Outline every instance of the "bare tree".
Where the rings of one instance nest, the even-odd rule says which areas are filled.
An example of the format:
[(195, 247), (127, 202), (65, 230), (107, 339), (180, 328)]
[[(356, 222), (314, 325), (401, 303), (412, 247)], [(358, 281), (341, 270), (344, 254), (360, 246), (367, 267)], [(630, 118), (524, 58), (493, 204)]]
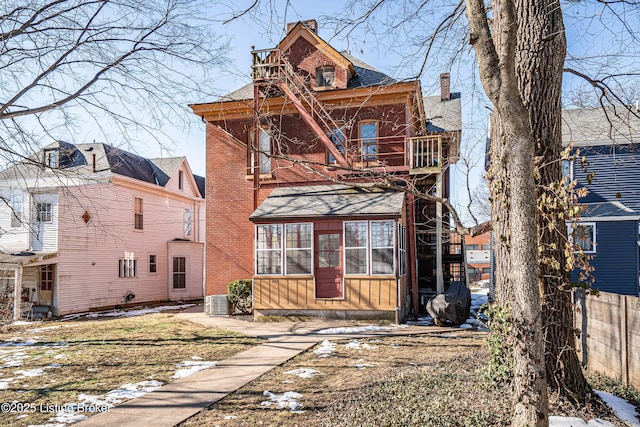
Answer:
[(205, 18), (210, 2), (183, 0), (124, 1), (120, 0), (10, 0), (3, 3), (0, 13), (0, 151), (8, 162), (29, 155), (45, 140), (67, 138), (88, 122), (92, 122), (96, 137), (105, 137), (119, 144), (139, 135), (162, 141), (161, 133), (165, 122), (177, 124), (190, 115), (185, 111), (187, 100), (196, 101), (212, 93), (211, 85), (207, 83), (207, 75), (224, 61), (224, 41), (212, 32), (214, 25)]

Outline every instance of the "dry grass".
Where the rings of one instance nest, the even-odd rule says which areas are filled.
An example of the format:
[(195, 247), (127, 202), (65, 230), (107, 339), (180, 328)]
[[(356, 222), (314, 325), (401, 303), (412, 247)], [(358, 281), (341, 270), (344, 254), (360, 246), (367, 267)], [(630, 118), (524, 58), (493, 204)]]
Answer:
[[(189, 322), (176, 319), (173, 315), (164, 313), (129, 318), (68, 322), (48, 322), (35, 327), (5, 327), (0, 334), (2, 341), (36, 341), (33, 345), (0, 347), (0, 382), (13, 378), (5, 389), (0, 391), (0, 402), (19, 402), (31, 405), (61, 405), (79, 402), (79, 394), (103, 395), (126, 384), (132, 384), (153, 379), (167, 384), (176, 371), (176, 364), (188, 360), (219, 361), (257, 344), (258, 340), (227, 331), (203, 327)], [(36, 411), (32, 413), (0, 413), (0, 425), (14, 425), (45, 424), (54, 414)], [(43, 374), (31, 377), (22, 375), (20, 371), (39, 369), (43, 370)]]
[[(295, 358), (283, 366), (275, 369), (182, 424), (183, 427), (212, 426), (446, 426), (456, 427), (508, 426), (510, 414), (510, 390), (493, 385), (485, 379), (484, 372), (488, 354), (483, 344), (484, 336), (478, 333), (463, 332), (456, 335), (447, 334), (412, 337), (390, 337), (377, 340), (360, 340), (370, 345), (372, 349), (354, 349), (347, 346), (348, 342), (339, 343), (330, 357), (322, 358), (310, 351)], [(297, 400), (303, 405), (302, 412), (293, 412), (288, 409), (277, 409), (276, 405), (264, 406), (266, 390), (279, 395), (292, 390), (303, 395)], [(569, 405), (558, 405), (552, 409), (554, 414), (580, 416), (587, 419), (598, 416), (614, 420), (609, 414), (577, 410)], [(311, 368), (319, 371), (323, 374), (306, 379), (284, 373), (297, 368)], [(359, 370), (355, 365), (373, 365)]]

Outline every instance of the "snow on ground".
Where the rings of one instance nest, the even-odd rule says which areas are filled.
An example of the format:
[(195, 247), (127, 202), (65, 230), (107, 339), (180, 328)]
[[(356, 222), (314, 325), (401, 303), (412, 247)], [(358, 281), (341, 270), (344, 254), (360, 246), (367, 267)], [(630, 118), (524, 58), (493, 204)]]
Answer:
[(0, 347), (23, 347), (35, 345), (37, 342), (35, 338), (28, 338), (25, 342), (24, 338), (20, 337), (13, 337), (8, 340), (0, 344)]
[(317, 375), (323, 375), (320, 371), (309, 368), (298, 368), (300, 369), (296, 369), (284, 372), (282, 373), (289, 375), (296, 375), (301, 378), (312, 378)]
[(105, 406), (111, 407), (121, 403), (126, 400), (134, 399), (143, 395), (149, 393), (162, 386), (163, 382), (152, 380), (131, 384), (124, 384), (117, 389), (109, 391), (106, 395), (95, 395), (79, 394), (78, 397), (82, 404), (86, 405)]
[(303, 395), (299, 393), (291, 391), (286, 392), (281, 395), (275, 394), (265, 390), (262, 394), (270, 399), (261, 403), (262, 406), (270, 406), (275, 403), (277, 403), (277, 409), (288, 409), (293, 412), (303, 412), (299, 410), (303, 407), (297, 400), (303, 397)]
[(354, 340), (344, 345), (346, 346), (345, 347), (352, 349), (359, 350), (363, 349), (368, 350), (372, 350), (377, 348), (366, 343), (362, 343), (358, 340)]
[(625, 400), (606, 392), (595, 390), (596, 394), (612, 409), (615, 414), (621, 421), (625, 422), (634, 427), (640, 427), (640, 421), (638, 418), (638, 414), (634, 406)]
[(313, 351), (313, 353), (318, 355), (321, 357), (328, 357), (334, 352), (336, 348), (336, 344), (326, 340), (321, 343), (317, 349)]
[(126, 310), (112, 310), (100, 312), (83, 313), (71, 314), (63, 317), (61, 320), (65, 321), (68, 320), (74, 320), (80, 318), (116, 317), (131, 317), (144, 315), (153, 313), (157, 313), (170, 310), (178, 310), (187, 308), (197, 305), (195, 304), (185, 304), (181, 305), (177, 305), (161, 306), (150, 308), (124, 311)]
[(593, 419), (588, 422), (578, 418), (573, 417), (569, 417), (549, 416), (549, 427), (615, 427), (615, 425), (609, 422), (599, 419)]
[(375, 366), (375, 364), (365, 363), (364, 364), (364, 359), (359, 359), (353, 366), (357, 368), (358, 369), (364, 369)]
[(343, 334), (362, 333), (370, 331), (388, 331), (392, 328), (387, 327), (368, 325), (370, 326), (348, 327), (344, 327), (330, 328), (317, 331), (316, 333), (321, 334)]
[(215, 361), (207, 361), (194, 360), (190, 361), (184, 361), (181, 363), (174, 365), (179, 368), (174, 374), (171, 378), (183, 378), (187, 376), (191, 375), (199, 371), (213, 367), (219, 362)]

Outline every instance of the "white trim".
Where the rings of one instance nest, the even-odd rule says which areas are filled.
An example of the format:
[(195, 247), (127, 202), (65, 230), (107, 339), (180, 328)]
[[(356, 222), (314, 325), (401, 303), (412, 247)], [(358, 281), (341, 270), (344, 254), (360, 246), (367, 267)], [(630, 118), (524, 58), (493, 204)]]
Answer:
[(640, 221), (640, 216), (619, 216), (597, 217), (589, 217), (585, 216), (581, 218), (583, 219), (594, 222), (620, 221)]
[[(592, 226), (593, 230), (592, 242), (593, 250), (583, 250), (583, 253), (588, 254), (593, 254), (597, 253), (597, 222), (579, 222), (575, 225), (580, 226)], [(567, 226), (568, 236), (573, 246), (573, 228), (569, 223)], [(578, 251), (573, 251), (576, 252)]]
[[(283, 235), (282, 250), (283, 254), (282, 267), (283, 275), (288, 276), (314, 276), (314, 260), (315, 262), (314, 255), (315, 249), (314, 240), (315, 236), (314, 231), (314, 222), (296, 222), (294, 223), (284, 223), (283, 231)], [(301, 273), (289, 274), (287, 270), (287, 257), (286, 259), (287, 251), (287, 226), (292, 225), (305, 225), (309, 223), (311, 227), (310, 236), (310, 246), (308, 249), (311, 254), (310, 258), (311, 264), (309, 273)], [(308, 248), (297, 248), (291, 250), (305, 250)]]

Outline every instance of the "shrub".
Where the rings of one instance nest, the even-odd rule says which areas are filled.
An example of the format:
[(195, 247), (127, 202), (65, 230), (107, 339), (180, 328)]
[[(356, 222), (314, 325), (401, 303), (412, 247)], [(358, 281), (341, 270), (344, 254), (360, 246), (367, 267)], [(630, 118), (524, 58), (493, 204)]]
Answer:
[(228, 284), (228, 298), (232, 305), (235, 311), (239, 311), (244, 314), (248, 314), (251, 313), (252, 307), (252, 279), (242, 279), (233, 281)]

